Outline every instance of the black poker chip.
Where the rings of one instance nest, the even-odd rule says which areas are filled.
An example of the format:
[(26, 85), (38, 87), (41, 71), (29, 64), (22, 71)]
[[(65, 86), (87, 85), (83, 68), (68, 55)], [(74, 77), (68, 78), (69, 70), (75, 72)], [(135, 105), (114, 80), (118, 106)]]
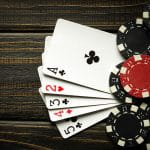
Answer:
[(149, 118), (150, 120), (150, 99), (147, 99), (146, 101), (140, 104), (140, 108), (145, 111)]
[(119, 100), (126, 103), (131, 103), (138, 104), (136, 103), (141, 102), (141, 99), (138, 99), (131, 96), (125, 91), (121, 84), (119, 76), (121, 68), (123, 63), (121, 63), (117, 65), (110, 74), (109, 81), (109, 85), (111, 93), (115, 96), (113, 97), (115, 97)]
[(145, 148), (143, 149), (150, 150), (150, 131), (147, 138), (148, 139), (146, 139), (143, 147)]
[[(146, 102), (141, 103), (140, 108), (144, 110), (144, 112), (145, 110), (150, 120), (150, 103), (148, 99)], [(149, 150), (150, 150), (150, 127), (149, 130), (148, 136), (145, 141), (143, 145), (144, 149)]]
[(144, 19), (138, 18), (134, 21), (131, 21), (126, 23), (123, 25), (121, 25), (118, 31), (117, 38), (117, 45), (118, 49), (123, 57), (126, 59), (134, 55), (145, 54), (149, 55), (150, 53), (150, 29), (146, 26), (144, 25), (143, 20)]
[(146, 150), (150, 150), (150, 135), (149, 133), (148, 137), (145, 142), (145, 146), (144, 146)]
[(150, 27), (150, 4), (149, 4), (145, 5), (145, 6), (143, 10), (143, 17), (144, 23), (149, 29)]
[(145, 112), (146, 111), (142, 109), (136, 105), (128, 104), (124, 104), (117, 107), (113, 108), (109, 116), (106, 121), (106, 132), (108, 136), (113, 142), (114, 143), (120, 147), (125, 148), (131, 148), (136, 147), (140, 145), (144, 142), (148, 135), (148, 132), (150, 124), (149, 119)]

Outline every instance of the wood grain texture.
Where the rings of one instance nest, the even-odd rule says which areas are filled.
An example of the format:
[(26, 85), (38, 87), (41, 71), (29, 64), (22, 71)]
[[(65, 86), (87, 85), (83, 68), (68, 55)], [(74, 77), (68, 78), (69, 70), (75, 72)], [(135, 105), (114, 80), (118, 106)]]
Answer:
[[(82, 150), (117, 150), (118, 148), (111, 143), (105, 132), (105, 123), (100, 123), (86, 130), (81, 133), (76, 135), (73, 137), (68, 139), (64, 139), (60, 137), (60, 135), (55, 126), (51, 126), (49, 122), (30, 122), (26, 121), (26, 122), (5, 121), (0, 121), (0, 142), (1, 148), (6, 149), (18, 149), (39, 150), (77, 150), (75, 149)], [(145, 150), (144, 145), (143, 148), (138, 148), (138, 150)]]
[(22, 34), (16, 33), (10, 34), (2, 33), (0, 36), (0, 119), (6, 120), (48, 120), (47, 110), (46, 109), (43, 102), (38, 93), (38, 89), (40, 86), (39, 78), (37, 72), (37, 68), (41, 63), (41, 54), (44, 50), (44, 40), (46, 35), (52, 35), (50, 34), (41, 33), (37, 34), (33, 33)]
[[(31, 122), (27, 121), (25, 122), (17, 121), (19, 122), (13, 121), (0, 121), (0, 147), (4, 149), (14, 149), (14, 150), (18, 149), (25, 150), (23, 149), (34, 150), (77, 150), (75, 149), (82, 150), (118, 150), (118, 147), (117, 147), (111, 143), (105, 132), (105, 123), (99, 123), (96, 125), (68, 139), (63, 139), (60, 135), (55, 126), (51, 126), (49, 122), (42, 122), (36, 121), (38, 122), (33, 121)], [(141, 145), (143, 146), (132, 150), (146, 150), (145, 145)]]
[[(39, 78), (37, 72), (37, 68), (41, 63), (41, 54), (44, 49), (44, 40), (46, 35), (51, 35), (54, 29), (55, 23), (58, 18), (63, 18), (111, 32), (116, 32), (120, 25), (127, 21), (137, 17), (141, 17), (143, 8), (150, 0), (85, 0), (11, 0), (0, 0), (0, 121), (0, 149), (5, 150), (77, 150), (116, 150), (117, 148), (110, 142), (105, 133), (105, 123), (100, 123), (77, 135), (67, 140), (62, 139), (55, 126), (50, 123), (47, 111), (43, 102), (38, 93), (38, 89), (40, 86)], [(6, 120), (8, 121), (1, 121)]]
[(39, 32), (44, 31), (42, 32), (52, 31), (56, 22), (57, 18), (63, 18), (101, 29), (108, 30), (115, 30), (122, 24), (126, 21), (133, 19), (142, 15), (142, 10), (143, 6), (149, 2), (149, 0), (113, 0), (109, 1), (105, 0), (86, 0), (88, 1), (82, 0), (21, 0), (23, 1), (17, 0), (2, 0), (0, 3), (0, 32), (24, 31), (25, 32), (30, 31)]

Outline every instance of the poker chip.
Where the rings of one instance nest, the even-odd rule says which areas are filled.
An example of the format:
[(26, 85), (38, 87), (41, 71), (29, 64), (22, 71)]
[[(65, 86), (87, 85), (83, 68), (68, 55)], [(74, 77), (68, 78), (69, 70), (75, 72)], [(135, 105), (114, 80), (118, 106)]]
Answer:
[(150, 29), (146, 27), (143, 23), (143, 19), (138, 18), (136, 21), (131, 21), (123, 25), (121, 25), (118, 31), (117, 38), (117, 45), (118, 49), (123, 57), (126, 59), (134, 55), (145, 54), (150, 54)]
[(138, 100), (135, 98), (134, 98), (127, 93), (122, 86), (120, 82), (120, 80), (119, 76), (121, 67), (123, 63), (121, 63), (117, 65), (110, 74), (109, 81), (109, 85), (111, 93), (119, 100), (120, 100), (127, 103), (136, 103), (140, 100)]
[(144, 112), (145, 110), (150, 119), (150, 102), (148, 101), (146, 102), (144, 102), (140, 104), (140, 108), (144, 110)]
[(144, 146), (146, 150), (150, 150), (150, 132), (145, 142), (145, 146)]
[[(140, 108), (144, 110), (145, 112), (146, 110), (146, 113), (148, 116), (150, 120), (150, 103), (148, 100), (147, 102), (143, 102), (140, 106)], [(146, 139), (144, 145), (144, 147), (146, 150), (150, 150), (150, 128), (149, 130), (148, 137)]]
[(132, 96), (138, 98), (146, 98), (150, 97), (150, 56), (148, 55), (133, 55), (135, 56), (131, 57), (125, 61), (122, 65), (120, 72), (120, 81), (122, 86), (127, 93)]
[(130, 148), (135, 147), (143, 143), (144, 142), (148, 135), (148, 129), (150, 125), (150, 123), (149, 119), (146, 114), (144, 110), (139, 107), (135, 105), (128, 104), (124, 104), (114, 108), (111, 112), (109, 116), (106, 121), (106, 132), (108, 136), (113, 142), (114, 143), (121, 147), (126, 148)]
[(150, 4), (147, 4), (144, 8), (143, 13), (143, 17), (144, 23), (149, 29), (150, 27)]

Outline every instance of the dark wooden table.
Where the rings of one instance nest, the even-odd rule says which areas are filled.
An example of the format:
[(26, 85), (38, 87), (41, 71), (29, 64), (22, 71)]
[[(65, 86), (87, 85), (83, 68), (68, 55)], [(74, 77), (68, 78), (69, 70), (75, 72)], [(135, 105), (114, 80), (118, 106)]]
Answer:
[(143, 6), (149, 2), (149, 0), (84, 0), (86, 1), (80, 0), (1, 0), (0, 3), (0, 150), (11, 150), (15, 149), (20, 150), (66, 150), (109, 150), (116, 149), (109, 140), (105, 134), (105, 123), (100, 123), (69, 139), (66, 140), (62, 139), (55, 126), (52, 125), (49, 121), (48, 114), (43, 102), (38, 93), (38, 89), (40, 84), (37, 72), (37, 66), (41, 65), (41, 54), (44, 48), (44, 39), (46, 35), (51, 35), (57, 18), (62, 18), (70, 20), (90, 26), (110, 32), (115, 33), (120, 25), (129, 20), (142, 16), (142, 12)]

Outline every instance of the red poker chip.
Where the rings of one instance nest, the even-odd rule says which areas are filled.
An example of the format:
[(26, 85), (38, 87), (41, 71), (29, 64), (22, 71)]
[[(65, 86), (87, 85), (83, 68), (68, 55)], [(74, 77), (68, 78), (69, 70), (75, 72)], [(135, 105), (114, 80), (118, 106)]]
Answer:
[(120, 80), (121, 84), (126, 92), (127, 92), (132, 96), (138, 98), (145, 98), (150, 97), (150, 55), (135, 55), (131, 57), (124, 62), (121, 68), (120, 75)]

